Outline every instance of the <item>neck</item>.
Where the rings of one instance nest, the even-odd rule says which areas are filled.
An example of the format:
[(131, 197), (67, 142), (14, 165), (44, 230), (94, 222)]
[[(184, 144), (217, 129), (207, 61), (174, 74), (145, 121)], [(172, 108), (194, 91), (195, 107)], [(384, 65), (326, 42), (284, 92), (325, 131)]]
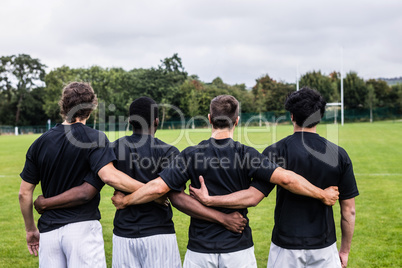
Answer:
[(295, 123), (293, 121), (294, 128), (294, 132), (305, 132), (316, 133), (316, 126), (309, 128), (304, 128), (299, 126)]
[(150, 136), (154, 137), (155, 132), (150, 129), (144, 129), (146, 130), (140, 129), (134, 129), (133, 132), (133, 134), (148, 135), (152, 135)]
[(87, 120), (87, 119), (82, 120), (76, 119), (77, 120), (73, 123), (70, 123), (65, 120), (64, 121), (62, 124), (65, 125), (71, 125), (77, 123), (81, 123), (85, 125)]
[(232, 138), (233, 140), (233, 134), (235, 127), (231, 128), (233, 129), (226, 128), (224, 129), (220, 129), (212, 128), (212, 130), (211, 137), (215, 139), (221, 139)]

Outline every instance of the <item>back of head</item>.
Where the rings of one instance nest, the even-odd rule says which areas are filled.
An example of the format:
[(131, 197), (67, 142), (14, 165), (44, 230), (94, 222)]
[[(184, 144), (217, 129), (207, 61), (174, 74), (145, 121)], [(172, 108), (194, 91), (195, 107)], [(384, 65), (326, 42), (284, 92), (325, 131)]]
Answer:
[(77, 119), (82, 120), (87, 119), (90, 115), (92, 111), (96, 108), (98, 101), (93, 89), (92, 88), (89, 83), (79, 82), (73, 82), (64, 87), (61, 98), (59, 102), (60, 110), (60, 114), (62, 115), (63, 119), (70, 123), (74, 123)]
[(285, 109), (293, 115), (293, 119), (297, 125), (301, 127), (310, 128), (315, 126), (319, 123), (325, 112), (326, 103), (324, 99), (318, 91), (311, 89), (307, 87), (304, 87), (298, 91), (290, 93), (287, 98), (285, 102)]
[(229, 128), (233, 127), (238, 117), (239, 111), (239, 104), (236, 98), (230, 95), (219, 95), (212, 100), (210, 106), (210, 114), (211, 122), (214, 128), (218, 129)]
[(130, 117), (129, 121), (135, 130), (146, 130), (150, 128), (153, 124), (156, 118), (158, 118), (158, 107), (155, 101), (148, 97), (141, 97), (136, 99), (131, 103), (129, 111)]

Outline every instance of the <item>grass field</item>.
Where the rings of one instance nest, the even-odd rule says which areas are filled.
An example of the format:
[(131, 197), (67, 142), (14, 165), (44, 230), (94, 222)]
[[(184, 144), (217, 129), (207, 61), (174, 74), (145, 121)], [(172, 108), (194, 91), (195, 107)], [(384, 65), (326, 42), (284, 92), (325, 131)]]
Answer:
[[(367, 123), (346, 124), (345, 126), (323, 125), (319, 127), (318, 131), (321, 136), (327, 137), (347, 150), (352, 160), (360, 194), (356, 199), (357, 218), (351, 253), (349, 257), (349, 267), (402, 267), (402, 216), (401, 211), (402, 201), (402, 122), (379, 122), (371, 124)], [(39, 135), (27, 135), (23, 136), (0, 136), (0, 179), (1, 183), (0, 196), (1, 211), (0, 216), (0, 267), (38, 267), (38, 258), (30, 256), (26, 247), (24, 226), (18, 203), (18, 193), (20, 181), (19, 175), (24, 165), (26, 150)], [(267, 260), (273, 223), (273, 211), (275, 203), (275, 196), (273, 192), (269, 197), (264, 199), (258, 206), (249, 210), (250, 223), (253, 233), (258, 267), (266, 267)], [(291, 134), (292, 130), (291, 126), (279, 126), (275, 128), (261, 128), (239, 129), (235, 135), (235, 140), (255, 146), (260, 151), (273, 142)], [(100, 206), (108, 267), (111, 267), (112, 241), (112, 223), (115, 210), (110, 200), (113, 189), (107, 186), (102, 191), (102, 198)], [(156, 136), (164, 141), (174, 143), (181, 150), (191, 144), (195, 144), (209, 137), (210, 131), (206, 129), (187, 130), (183, 135), (177, 130), (166, 130), (158, 131)], [(186, 248), (189, 217), (175, 210), (174, 219), (180, 251), (183, 258)], [(338, 236), (340, 240), (339, 215), (339, 204), (334, 208)], [(125, 133), (108, 133), (110, 140), (114, 140)], [(40, 195), (40, 190), (38, 186), (34, 194)], [(34, 215), (37, 220), (39, 215)]]

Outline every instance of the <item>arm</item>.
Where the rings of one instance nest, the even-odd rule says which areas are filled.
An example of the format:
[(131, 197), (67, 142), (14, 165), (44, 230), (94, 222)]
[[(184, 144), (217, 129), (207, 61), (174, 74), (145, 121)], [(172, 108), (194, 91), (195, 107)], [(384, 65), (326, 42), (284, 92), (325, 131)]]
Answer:
[(321, 200), (325, 204), (331, 206), (335, 204), (339, 197), (338, 187), (332, 186), (327, 188), (323, 190), (315, 186), (309, 182), (301, 176), (291, 171), (286, 170), (282, 168), (277, 167), (270, 178), (270, 182), (279, 185), (285, 189), (295, 194), (302, 195), (310, 197)]
[(38, 256), (39, 244), (39, 232), (36, 227), (33, 215), (33, 192), (36, 186), (37, 185), (26, 182), (23, 179), (20, 186), (19, 199), (20, 207), (23, 217), (25, 225), (26, 233), (26, 237), (28, 249), (31, 255)]
[(87, 203), (94, 198), (98, 191), (95, 187), (85, 181), (82, 185), (72, 188), (66, 191), (61, 194), (48, 198), (44, 198), (42, 194), (35, 200), (34, 205), (39, 214), (42, 214), (46, 210), (58, 209), (63, 208), (68, 208), (76, 206)]
[(126, 174), (118, 170), (114, 167), (112, 162), (110, 162), (110, 163), (106, 165), (99, 170), (98, 174), (102, 181), (107, 184), (114, 188), (122, 191), (131, 193), (134, 192), (140, 188), (145, 184), (132, 178)]
[(256, 206), (264, 197), (264, 194), (260, 191), (252, 186), (247, 189), (231, 193), (227, 195), (213, 196), (209, 196), (208, 191), (202, 176), (199, 177), (201, 186), (199, 190), (190, 185), (190, 194), (196, 199), (203, 204), (207, 206), (223, 207), (228, 208), (235, 209), (239, 209)]
[(339, 254), (341, 260), (342, 268), (347, 267), (348, 260), (348, 256), (350, 251), (351, 243), (354, 231), (355, 221), (355, 198), (350, 198), (352, 199), (340, 200), (341, 214), (341, 230), (342, 234), (341, 245), (340, 249)]
[(235, 212), (228, 214), (223, 213), (213, 209), (206, 207), (196, 200), (188, 195), (184, 191), (178, 192), (173, 191), (169, 192), (168, 196), (174, 206), (179, 210), (183, 212), (192, 217), (203, 220), (223, 225), (227, 229), (233, 232), (240, 233), (243, 231), (247, 221), (239, 212)]
[(159, 177), (150, 181), (142, 187), (137, 190), (131, 194), (125, 196), (122, 194), (115, 194), (112, 198), (113, 203), (117, 209), (123, 209), (130, 205), (142, 204), (150, 202), (155, 200), (161, 197), (171, 190), (167, 185), (162, 179), (163, 178)]

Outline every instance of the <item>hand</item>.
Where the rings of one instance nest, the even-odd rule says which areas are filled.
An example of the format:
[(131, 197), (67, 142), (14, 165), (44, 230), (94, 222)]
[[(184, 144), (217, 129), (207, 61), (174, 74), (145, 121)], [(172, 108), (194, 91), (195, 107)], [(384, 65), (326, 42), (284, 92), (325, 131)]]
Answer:
[(346, 268), (347, 266), (348, 260), (348, 256), (349, 254), (347, 253), (339, 252), (340, 262), (341, 260), (341, 266), (342, 268)]
[(36, 210), (39, 214), (43, 214), (46, 209), (45, 204), (45, 197), (44, 199), (43, 195), (39, 195), (35, 201), (34, 204), (34, 206)]
[(156, 203), (164, 206), (168, 206), (170, 203), (169, 199), (168, 199), (167, 195), (164, 195), (154, 200), (155, 203), (156, 201)]
[(236, 233), (242, 233), (243, 230), (247, 223), (247, 219), (243, 217), (238, 211), (229, 214), (226, 214), (225, 218), (222, 224), (223, 224), (224, 227), (230, 231)]
[(332, 206), (334, 205), (339, 198), (339, 194), (338, 187), (336, 186), (330, 186), (324, 190), (324, 196), (322, 200), (322, 201), (325, 205)]
[(199, 180), (201, 185), (200, 189), (195, 188), (190, 185), (189, 188), (190, 196), (191, 196), (206, 206), (209, 206), (209, 200), (210, 198), (207, 187), (206, 187), (203, 176), (199, 176)]
[(34, 231), (27, 231), (26, 234), (27, 246), (30, 253), (32, 255), (38, 256), (39, 246), (39, 241), (40, 235), (38, 230), (37, 229)]
[(127, 207), (127, 202), (125, 202), (125, 196), (122, 192), (118, 191), (115, 191), (113, 197), (111, 199), (117, 210), (122, 209), (123, 209)]

